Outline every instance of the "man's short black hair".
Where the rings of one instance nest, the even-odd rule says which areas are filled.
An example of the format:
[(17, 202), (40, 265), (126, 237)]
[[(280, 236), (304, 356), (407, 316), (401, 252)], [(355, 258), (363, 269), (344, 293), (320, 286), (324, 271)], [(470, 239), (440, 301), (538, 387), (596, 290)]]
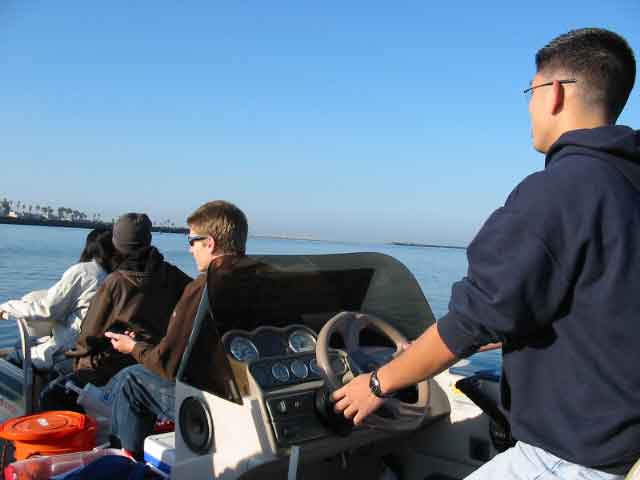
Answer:
[(586, 102), (604, 108), (610, 122), (614, 123), (624, 108), (635, 81), (636, 67), (633, 51), (623, 37), (608, 30), (596, 28), (583, 28), (570, 31), (554, 39), (536, 54), (536, 62), (537, 72), (562, 72), (578, 79), (580, 90)]

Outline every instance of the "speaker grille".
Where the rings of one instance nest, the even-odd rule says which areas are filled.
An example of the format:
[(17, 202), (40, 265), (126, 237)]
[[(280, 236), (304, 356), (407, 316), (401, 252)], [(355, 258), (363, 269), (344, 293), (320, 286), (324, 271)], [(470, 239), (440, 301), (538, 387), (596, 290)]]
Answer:
[(185, 443), (190, 450), (197, 454), (201, 454), (208, 453), (213, 440), (213, 423), (209, 409), (205, 402), (201, 399), (194, 397), (188, 397), (181, 403), (179, 414), (180, 431)]

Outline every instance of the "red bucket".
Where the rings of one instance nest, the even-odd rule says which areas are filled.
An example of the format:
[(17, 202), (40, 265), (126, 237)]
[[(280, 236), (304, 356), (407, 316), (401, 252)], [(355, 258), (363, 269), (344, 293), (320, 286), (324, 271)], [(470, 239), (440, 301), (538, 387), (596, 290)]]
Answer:
[(35, 455), (45, 456), (91, 450), (95, 445), (97, 426), (95, 420), (89, 416), (70, 411), (49, 411), (38, 414), (13, 418), (0, 425), (0, 437), (10, 441), (14, 444), (16, 460), (23, 460)]

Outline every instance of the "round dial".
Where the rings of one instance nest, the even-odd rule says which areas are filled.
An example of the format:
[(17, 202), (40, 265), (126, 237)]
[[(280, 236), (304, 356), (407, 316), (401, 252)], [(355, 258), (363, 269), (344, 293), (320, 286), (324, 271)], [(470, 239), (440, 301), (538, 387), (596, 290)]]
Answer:
[(237, 336), (232, 339), (229, 346), (231, 353), (236, 360), (243, 362), (249, 362), (259, 359), (259, 354), (258, 349), (252, 341), (245, 337)]
[(305, 363), (299, 360), (294, 360), (290, 365), (291, 370), (294, 376), (300, 379), (303, 379), (307, 377), (309, 373), (309, 369)]
[(278, 381), (285, 382), (289, 380), (290, 376), (289, 370), (285, 364), (278, 362), (273, 365), (271, 369), (272, 374)]
[(298, 329), (291, 333), (289, 337), (289, 346), (293, 352), (297, 353), (313, 351), (315, 350), (316, 340), (313, 334), (305, 330)]
[(320, 367), (319, 367), (316, 359), (314, 357), (309, 363), (310, 370), (315, 374), (317, 375), (321, 375), (321, 371)]

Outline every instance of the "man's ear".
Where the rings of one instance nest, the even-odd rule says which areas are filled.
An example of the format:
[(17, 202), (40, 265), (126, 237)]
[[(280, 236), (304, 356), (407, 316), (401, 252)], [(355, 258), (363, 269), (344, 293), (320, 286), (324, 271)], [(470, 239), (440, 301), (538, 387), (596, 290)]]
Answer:
[(552, 93), (550, 101), (550, 111), (552, 115), (556, 115), (561, 112), (564, 106), (565, 96), (564, 86), (557, 80), (553, 80)]
[(216, 248), (217, 246), (215, 241), (212, 236), (209, 236), (207, 239), (207, 248), (210, 252), (212, 254), (216, 253)]

